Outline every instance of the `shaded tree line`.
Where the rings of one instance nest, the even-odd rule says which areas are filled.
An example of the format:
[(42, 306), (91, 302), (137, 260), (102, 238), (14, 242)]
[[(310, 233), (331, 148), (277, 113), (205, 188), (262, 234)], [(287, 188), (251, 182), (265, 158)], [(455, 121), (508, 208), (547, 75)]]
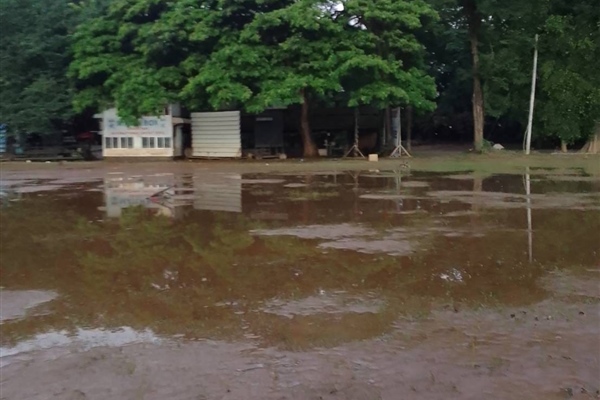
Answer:
[(484, 149), (485, 139), (501, 141), (509, 136), (522, 138), (527, 119), (535, 34), (540, 36), (538, 47), (540, 56), (534, 137), (573, 145), (592, 136), (600, 119), (600, 78), (594, 61), (600, 57), (600, 9), (594, 0), (582, 0), (574, 3), (563, 0), (350, 0), (91, 0), (43, 2), (39, 0), (4, 0), (0, 5), (0, 91), (0, 121), (9, 125), (12, 131), (48, 131), (71, 120), (78, 113), (117, 105), (123, 118), (132, 121), (141, 114), (157, 114), (167, 103), (178, 102), (193, 110), (218, 110), (238, 108), (257, 113), (269, 107), (297, 105), (302, 110), (299, 125), (306, 157), (317, 153), (310, 127), (310, 108), (330, 105), (388, 107), (404, 107), (407, 122), (414, 120), (418, 132), (446, 132), (447, 137), (472, 138), (476, 151)]

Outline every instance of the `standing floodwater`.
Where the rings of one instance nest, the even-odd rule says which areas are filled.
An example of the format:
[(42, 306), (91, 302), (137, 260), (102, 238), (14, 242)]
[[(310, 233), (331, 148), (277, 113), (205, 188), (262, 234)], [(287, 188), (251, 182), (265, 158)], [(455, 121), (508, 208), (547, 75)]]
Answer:
[(582, 174), (556, 175), (549, 171), (525, 170), (519, 175), (438, 174), (402, 171), (297, 173), (279, 174), (201, 173), (190, 169), (171, 173), (102, 171), (38, 174), (4, 173), (0, 183), (3, 197), (0, 212), (2, 311), (1, 333), (2, 399), (139, 399), (448, 399), (452, 398), (529, 399), (596, 398), (599, 372), (598, 313), (600, 270), (600, 181)]

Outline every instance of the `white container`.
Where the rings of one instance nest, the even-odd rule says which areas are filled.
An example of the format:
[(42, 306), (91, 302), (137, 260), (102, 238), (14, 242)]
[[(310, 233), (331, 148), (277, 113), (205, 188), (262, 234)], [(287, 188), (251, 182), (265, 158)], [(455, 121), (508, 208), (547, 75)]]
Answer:
[(378, 154), (369, 154), (368, 157), (369, 162), (378, 162)]

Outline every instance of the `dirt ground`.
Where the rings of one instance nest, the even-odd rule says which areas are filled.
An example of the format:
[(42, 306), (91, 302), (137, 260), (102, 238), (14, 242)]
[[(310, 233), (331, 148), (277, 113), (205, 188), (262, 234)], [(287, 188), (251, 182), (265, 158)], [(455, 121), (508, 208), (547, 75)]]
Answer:
[(381, 337), (328, 349), (293, 352), (244, 344), (213, 341), (201, 341), (183, 344), (168, 340), (152, 343), (87, 348), (81, 344), (72, 344), (62, 348), (39, 350), (13, 361), (2, 369), (2, 399), (187, 399), (311, 399), (375, 400), (380, 399), (549, 399), (600, 399), (599, 291), (597, 286), (589, 284), (590, 280), (597, 282), (600, 270), (589, 270), (578, 276), (552, 275), (545, 283), (554, 294), (552, 299), (524, 308), (503, 308), (491, 311), (457, 311), (441, 308), (429, 317), (418, 320), (401, 319), (395, 322), (393, 331)]
[(44, 171), (57, 169), (96, 170), (159, 170), (167, 172), (192, 168), (216, 172), (273, 173), (271, 172), (319, 172), (376, 169), (389, 170), (410, 168), (423, 171), (448, 172), (472, 171), (482, 175), (517, 172), (521, 173), (525, 166), (540, 170), (547, 168), (551, 168), (557, 171), (575, 169), (582, 170), (591, 175), (600, 175), (600, 155), (590, 155), (575, 153), (535, 153), (526, 157), (522, 153), (506, 151), (480, 155), (434, 148), (419, 149), (412, 158), (380, 158), (379, 162), (370, 163), (363, 159), (332, 159), (310, 160), (299, 159), (279, 160), (244, 160), (236, 161), (214, 160), (197, 160), (148, 162), (140, 161), (121, 162), (116, 160), (96, 162), (31, 162), (1, 162), (0, 173)]
[[(521, 400), (600, 399), (600, 245), (600, 157), (544, 154), (525, 157), (510, 153), (486, 155), (432, 154), (407, 159), (389, 159), (374, 163), (360, 160), (212, 161), (146, 162), (0, 163), (0, 186), (7, 196), (0, 211), (0, 400), (102, 400), (107, 399), (142, 400), (421, 400), (462, 399)], [(174, 190), (168, 200), (153, 194)], [(361, 176), (343, 171), (361, 171)]]

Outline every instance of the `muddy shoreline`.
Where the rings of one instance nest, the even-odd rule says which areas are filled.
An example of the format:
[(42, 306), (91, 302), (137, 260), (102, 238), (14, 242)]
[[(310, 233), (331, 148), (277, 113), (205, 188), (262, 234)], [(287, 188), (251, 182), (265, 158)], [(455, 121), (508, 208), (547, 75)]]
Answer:
[(600, 348), (598, 337), (600, 296), (597, 290), (590, 293), (586, 279), (597, 279), (600, 271), (595, 270), (580, 276), (555, 276), (545, 281), (549, 289), (568, 287), (579, 293), (579, 302), (563, 296), (560, 289), (555, 290), (553, 298), (526, 308), (503, 308), (495, 310), (449, 310), (442, 307), (424, 319), (400, 319), (395, 322), (393, 331), (379, 338), (332, 347), (296, 352), (258, 347), (250, 341), (243, 343), (211, 341), (183, 342), (170, 339), (160, 343), (133, 344), (115, 347), (103, 346), (86, 349), (76, 344), (15, 356), (2, 370), (2, 399), (107, 399), (316, 399), (481, 399), (595, 399), (599, 398)]

